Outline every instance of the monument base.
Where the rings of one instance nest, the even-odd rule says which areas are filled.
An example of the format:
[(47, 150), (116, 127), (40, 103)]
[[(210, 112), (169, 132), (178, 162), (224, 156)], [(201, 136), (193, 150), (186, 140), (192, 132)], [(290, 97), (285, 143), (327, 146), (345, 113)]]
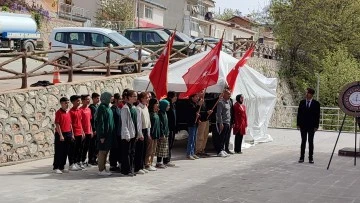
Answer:
[[(338, 152), (338, 155), (341, 156), (345, 156), (354, 157), (355, 153), (355, 148), (347, 147), (342, 149), (341, 148)], [(356, 150), (356, 157), (360, 157), (360, 150), (358, 147)]]

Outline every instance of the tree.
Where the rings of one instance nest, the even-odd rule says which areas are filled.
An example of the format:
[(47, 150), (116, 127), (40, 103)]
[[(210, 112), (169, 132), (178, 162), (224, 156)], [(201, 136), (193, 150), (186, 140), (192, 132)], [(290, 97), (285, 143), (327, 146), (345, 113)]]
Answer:
[(240, 16), (242, 15), (240, 11), (237, 9), (225, 8), (222, 13), (216, 14), (215, 13), (215, 18), (220, 20), (224, 20), (225, 21), (233, 17), (234, 16)]
[(120, 30), (129, 27), (133, 27), (134, 23), (135, 11), (135, 1), (133, 0), (104, 0), (100, 1), (100, 7), (96, 13), (96, 18), (97, 22), (95, 23), (99, 26), (103, 27), (107, 27)]
[(321, 61), (331, 53), (337, 52), (340, 46), (348, 51), (349, 56), (353, 57), (358, 62), (360, 58), (360, 42), (359, 38), (360, 28), (360, 0), (272, 0), (270, 8), (270, 14), (274, 22), (274, 32), (283, 56), (282, 73), (289, 81), (292, 88), (297, 92), (303, 92), (304, 88), (308, 86), (316, 86), (316, 74), (324, 70), (329, 67), (321, 65)]
[(320, 75), (320, 99), (321, 103), (325, 106), (337, 106), (337, 99), (339, 95), (339, 92), (343, 86), (349, 82), (354, 81), (358, 81), (360, 78), (360, 66), (357, 60), (348, 52), (346, 47), (342, 46), (338, 46), (334, 51), (327, 51), (324, 58), (320, 62), (321, 67), (323, 70)]

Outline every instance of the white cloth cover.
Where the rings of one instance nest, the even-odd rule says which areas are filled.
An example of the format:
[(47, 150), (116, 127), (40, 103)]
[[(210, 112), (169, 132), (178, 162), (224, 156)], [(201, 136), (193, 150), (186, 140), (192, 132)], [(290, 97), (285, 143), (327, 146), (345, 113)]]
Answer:
[[(236, 95), (241, 94), (244, 96), (244, 103), (247, 108), (248, 123), (247, 136), (244, 137), (245, 141), (248, 141), (256, 143), (263, 142), (268, 142), (272, 141), (272, 137), (267, 132), (268, 125), (276, 103), (276, 98), (277, 78), (268, 78), (258, 72), (245, 64), (245, 67), (241, 68), (236, 83), (232, 97), (235, 100)], [(204, 57), (209, 52), (207, 51), (189, 57), (174, 63), (169, 66), (168, 77), (168, 90), (179, 92), (185, 92), (187, 89), (182, 77), (188, 70), (193, 65)], [(218, 84), (206, 88), (208, 93), (221, 93), (226, 84), (226, 76), (239, 60), (223, 52), (221, 52), (219, 62), (220, 68)], [(135, 79), (133, 86), (136, 91), (145, 91), (149, 82), (149, 76), (144, 76)], [(150, 83), (149, 90), (153, 89)]]

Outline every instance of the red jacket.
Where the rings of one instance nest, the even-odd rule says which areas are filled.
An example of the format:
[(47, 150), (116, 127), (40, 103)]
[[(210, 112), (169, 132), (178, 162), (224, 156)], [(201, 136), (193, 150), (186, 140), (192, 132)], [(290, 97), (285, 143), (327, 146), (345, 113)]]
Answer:
[(236, 102), (233, 107), (234, 109), (234, 121), (233, 134), (235, 135), (238, 133), (242, 134), (240, 135), (244, 135), (246, 134), (247, 120), (246, 109), (245, 105), (241, 104), (237, 102)]

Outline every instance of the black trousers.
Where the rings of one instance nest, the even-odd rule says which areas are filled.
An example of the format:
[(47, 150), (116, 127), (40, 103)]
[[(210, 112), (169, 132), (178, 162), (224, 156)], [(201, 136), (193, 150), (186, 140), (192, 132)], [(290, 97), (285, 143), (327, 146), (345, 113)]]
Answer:
[[(221, 153), (219, 152), (224, 151), (228, 150), (230, 137), (231, 130), (230, 129), (230, 125), (225, 123), (224, 122), (224, 127), (222, 131), (220, 132), (219, 139), (219, 143), (217, 151), (217, 153)], [(218, 127), (220, 131), (220, 126), (218, 126)], [(218, 123), (217, 125), (219, 125)]]
[(164, 161), (164, 165), (165, 164), (169, 163), (171, 160), (172, 153), (171, 152), (174, 145), (175, 137), (175, 131), (171, 131), (169, 132), (168, 141), (169, 151), (169, 155), (166, 159), (165, 157), (163, 163)]
[(75, 136), (75, 140), (74, 153), (73, 159), (74, 163), (80, 163), (81, 161), (82, 154), (83, 150), (83, 141), (84, 141), (82, 137), (83, 136)]
[(237, 153), (241, 152), (242, 141), (243, 139), (243, 135), (238, 132), (235, 136), (235, 142), (234, 151)]
[[(90, 134), (86, 134), (84, 139), (83, 142), (81, 157), (81, 162), (83, 162), (83, 164), (86, 160), (87, 155), (89, 151), (90, 142), (91, 138), (91, 135)], [(89, 163), (89, 160), (88, 161)]]
[(148, 133), (147, 129), (143, 129), (142, 131), (144, 138), (144, 140), (139, 140), (139, 138), (136, 142), (134, 164), (134, 171), (137, 172), (140, 170), (144, 169), (146, 149), (146, 145), (148, 138)]
[(54, 152), (55, 150), (54, 157), (53, 168), (54, 170), (57, 169), (63, 170), (66, 164), (66, 160), (69, 159), (69, 165), (73, 164), (72, 157), (73, 147), (73, 143), (74, 143), (71, 137), (71, 132), (66, 133), (66, 132), (63, 133), (64, 139), (64, 141), (60, 141), (60, 135), (57, 133), (55, 133)]
[(97, 138), (95, 134), (90, 140), (89, 142), (88, 159), (88, 163), (93, 164), (97, 163), (96, 162), (98, 150), (97, 149)]
[(131, 138), (129, 142), (127, 140), (123, 139), (121, 141), (121, 150), (122, 154), (121, 165), (121, 173), (127, 175), (125, 174), (133, 173), (134, 156), (135, 154), (135, 138)]
[(308, 138), (309, 148), (309, 159), (313, 159), (313, 155), (314, 145), (313, 140), (314, 142), (314, 136), (315, 132), (314, 128), (300, 128), (302, 142), (301, 140), (301, 151), (300, 158), (304, 159), (306, 144)]
[(110, 167), (116, 167), (121, 164), (121, 137), (119, 136), (117, 136), (115, 142), (116, 140), (117, 144), (114, 144), (110, 150), (109, 160), (110, 164)]

